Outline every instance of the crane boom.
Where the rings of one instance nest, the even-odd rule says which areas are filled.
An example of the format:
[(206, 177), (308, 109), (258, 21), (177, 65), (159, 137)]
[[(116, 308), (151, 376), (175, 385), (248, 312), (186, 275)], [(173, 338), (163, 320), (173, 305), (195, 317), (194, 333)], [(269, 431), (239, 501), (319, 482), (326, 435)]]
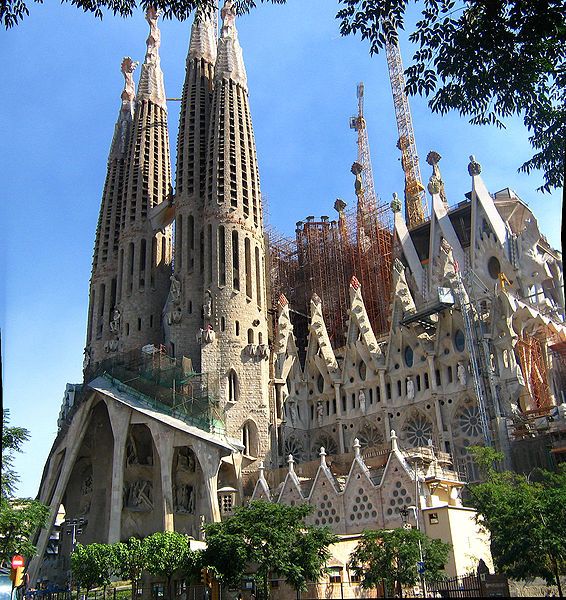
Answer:
[(407, 225), (410, 229), (422, 223), (426, 217), (426, 198), (422, 182), (410, 109), (405, 89), (404, 71), (398, 42), (393, 43), (389, 42), (386, 45), (386, 54), (399, 138), (397, 145), (402, 154), (401, 160), (405, 178), (405, 214)]

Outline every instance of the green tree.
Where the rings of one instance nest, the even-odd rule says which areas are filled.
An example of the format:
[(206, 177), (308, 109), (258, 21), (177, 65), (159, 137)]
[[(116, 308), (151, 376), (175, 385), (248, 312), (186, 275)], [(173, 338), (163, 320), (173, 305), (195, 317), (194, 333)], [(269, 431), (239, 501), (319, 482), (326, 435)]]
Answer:
[(22, 446), (30, 437), (30, 433), (28, 429), (21, 427), (9, 427), (9, 409), (3, 409), (3, 416), (2, 439), (2, 462), (1, 485), (1, 496), (5, 498), (9, 498), (14, 496), (19, 477), (13, 468), (14, 453), (22, 451)]
[(3, 414), (2, 441), (2, 466), (0, 500), (0, 564), (8, 562), (14, 554), (21, 554), (29, 559), (36, 554), (36, 546), (30, 541), (38, 528), (45, 526), (49, 510), (46, 506), (35, 500), (29, 499), (16, 499), (14, 496), (19, 478), (13, 467), (14, 452), (22, 452), (22, 446), (30, 437), (29, 431), (22, 427), (9, 427), (9, 409), (4, 409)]
[(74, 581), (79, 585), (84, 588), (87, 595), (90, 589), (100, 586), (107, 586), (110, 582), (110, 578), (116, 573), (117, 567), (116, 554), (110, 544), (100, 544), (96, 543), (85, 545), (79, 543), (71, 555), (71, 568)]
[(393, 530), (384, 530), (364, 531), (361, 540), (350, 558), (349, 566), (360, 579), (363, 588), (373, 588), (384, 584), (390, 593), (397, 591), (402, 595), (402, 586), (415, 585), (419, 579), (417, 564), (420, 560), (421, 547), (427, 580), (434, 580), (440, 578), (450, 550), (450, 545), (438, 540), (432, 540), (416, 529), (395, 529)]
[(132, 536), (126, 543), (122, 542), (115, 543), (112, 547), (116, 557), (117, 575), (132, 582), (132, 600), (136, 597), (138, 586), (148, 561), (147, 550), (147, 545), (141, 540)]
[(46, 506), (35, 500), (27, 499), (9, 499), (2, 497), (0, 501), (0, 564), (8, 563), (14, 554), (20, 554), (29, 559), (36, 554), (36, 546), (30, 541), (38, 528), (45, 526), (49, 510)]
[[(564, 179), (566, 132), (566, 18), (563, 0), (435, 0), (414, 1), (421, 11), (421, 17), (409, 37), (418, 47), (406, 72), (408, 93), (428, 95), (431, 110), (443, 114), (452, 109), (469, 118), (471, 124), (492, 124), (504, 128), (504, 119), (514, 115), (521, 116), (531, 135), (529, 139), (536, 153), (519, 168), (525, 172), (542, 168), (545, 184), (539, 189), (546, 191), (563, 186)], [(387, 41), (396, 42), (398, 30), (405, 27), (405, 14), (410, 3), (406, 0), (339, 0), (341, 7), (337, 14), (342, 35), (356, 33), (369, 40), (371, 53), (379, 53)], [(104, 10), (128, 17), (136, 7), (151, 4), (162, 10), (165, 16), (185, 20), (198, 5), (212, 5), (212, 0), (65, 0), (101, 18)], [(4, 0), (0, 8), (0, 19), (7, 29), (16, 24), (29, 13), (25, 0)], [(238, 12), (245, 12), (257, 5), (255, 0), (236, 0)], [(260, 0), (283, 4), (286, 0)]]
[(313, 510), (310, 505), (289, 506), (263, 501), (255, 501), (246, 506), (237, 508), (233, 516), (220, 523), (213, 523), (206, 526), (207, 548), (204, 552), (204, 564), (213, 567), (223, 584), (237, 585), (246, 573), (252, 571), (265, 599), (269, 596), (268, 580), (270, 572), (276, 572), (285, 578), (297, 590), (305, 590), (307, 580), (317, 580), (324, 570), (326, 561), (329, 555), (327, 547), (338, 539), (326, 528), (307, 526), (303, 520)]
[[(539, 471), (531, 473), (530, 477), (510, 472), (498, 472), (490, 468), (485, 482), (470, 486), (471, 504), (478, 512), (478, 521), (491, 535), (491, 551), (496, 568), (513, 578), (522, 579), (542, 577), (550, 584), (555, 582), (562, 598), (560, 575), (566, 573), (566, 467), (557, 472)], [(479, 464), (486, 457), (482, 449), (473, 452)]]
[(171, 583), (173, 574), (180, 570), (184, 572), (192, 554), (189, 543), (189, 536), (172, 531), (157, 532), (147, 537), (143, 542), (147, 558), (146, 569), (150, 574), (166, 578), (166, 598), (172, 598), (171, 589)]

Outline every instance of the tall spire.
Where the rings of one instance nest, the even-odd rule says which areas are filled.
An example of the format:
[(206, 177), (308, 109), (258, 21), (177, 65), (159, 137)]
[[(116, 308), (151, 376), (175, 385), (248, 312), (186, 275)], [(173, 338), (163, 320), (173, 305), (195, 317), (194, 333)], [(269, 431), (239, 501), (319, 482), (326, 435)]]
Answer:
[(200, 232), (202, 225), (202, 208), (205, 195), (207, 150), (213, 89), (214, 67), (217, 51), (213, 9), (198, 8), (191, 31), (180, 114), (177, 153), (175, 205), (175, 270), (170, 304), (167, 308), (166, 323), (170, 326), (168, 334), (176, 355), (191, 357), (195, 369), (200, 369), (200, 345), (196, 340), (195, 334), (203, 326), (199, 308), (202, 303), (203, 293), (202, 273), (204, 256), (200, 249)]
[(156, 233), (152, 229), (148, 216), (151, 209), (171, 197), (171, 172), (167, 118), (166, 98), (159, 58), (160, 33), (157, 24), (157, 11), (150, 7), (145, 15), (150, 28), (145, 59), (142, 66), (132, 127), (132, 139), (128, 149), (127, 180), (121, 218), (117, 288), (117, 309), (114, 325), (119, 341), (117, 350), (121, 352), (137, 348), (150, 343), (161, 344), (164, 339), (161, 324), (161, 314), (168, 292), (172, 253), (171, 241), (173, 228), (169, 226)]
[(223, 22), (218, 47), (218, 54), (216, 66), (216, 78), (229, 78), (247, 90), (247, 77), (244, 63), (242, 50), (238, 40), (238, 35), (235, 23), (236, 15), (232, 0), (226, 0), (221, 12)]
[(138, 88), (138, 99), (148, 99), (166, 110), (166, 99), (163, 78), (163, 73), (160, 66), (160, 60), (159, 51), (161, 35), (157, 24), (159, 13), (155, 8), (150, 6), (146, 12), (146, 19), (150, 27), (150, 32), (146, 41), (147, 49), (141, 72)]
[(86, 348), (89, 363), (91, 359), (98, 361), (104, 357), (107, 348), (114, 345), (115, 336), (111, 328), (111, 317), (116, 301), (119, 239), (122, 205), (127, 176), (126, 169), (127, 156), (131, 137), (135, 100), (135, 89), (133, 79), (133, 73), (138, 63), (133, 61), (130, 57), (125, 57), (121, 64), (121, 70), (125, 80), (121, 98), (121, 106), (114, 132), (109, 154), (106, 178), (97, 227), (90, 287), (89, 313)]

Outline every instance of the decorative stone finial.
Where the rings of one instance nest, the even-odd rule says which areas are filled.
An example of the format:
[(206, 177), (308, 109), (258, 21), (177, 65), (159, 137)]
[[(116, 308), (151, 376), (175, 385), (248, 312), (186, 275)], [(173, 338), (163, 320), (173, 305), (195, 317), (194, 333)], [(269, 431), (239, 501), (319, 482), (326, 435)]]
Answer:
[(481, 166), (476, 160), (474, 155), (470, 155), (470, 162), (468, 166), (468, 173), (469, 171), (470, 176), (479, 175), (480, 175), (481, 171)]
[(283, 294), (281, 294), (278, 300), (278, 305), (282, 308), (288, 305), (288, 301), (285, 295)]
[(360, 289), (361, 285), (359, 281), (355, 275), (353, 275), (350, 281), (350, 287), (357, 291), (358, 290)]
[(157, 25), (159, 14), (158, 10), (152, 6), (148, 6), (145, 17), (150, 27), (150, 32), (146, 41), (147, 47), (147, 51), (145, 61), (146, 64), (158, 62), (158, 53), (160, 45), (160, 31)]
[(259, 479), (263, 481), (265, 481), (264, 470), (265, 469), (263, 460), (259, 464), (258, 468), (259, 474)]
[(433, 150), (432, 150), (427, 154), (426, 161), (427, 163), (432, 166), (438, 164), (441, 159), (442, 158), (440, 154)]
[(312, 303), (318, 306), (322, 304), (322, 301), (320, 297), (315, 293), (312, 294), (311, 301)]
[(393, 452), (398, 451), (398, 439), (395, 430), (391, 430), (390, 438), (391, 440), (391, 449)]
[(320, 463), (322, 467), (326, 466), (326, 458), (327, 454), (324, 447), (322, 446), (321, 445), (319, 456), (320, 454)]
[(126, 102), (132, 102), (135, 98), (135, 86), (133, 78), (133, 72), (139, 63), (137, 61), (133, 61), (131, 57), (124, 57), (121, 64), (121, 71), (125, 80), (124, 89), (121, 95), (121, 99)]
[(394, 213), (401, 212), (402, 206), (402, 204), (397, 194), (398, 193), (393, 193), (393, 199), (391, 203), (391, 208)]
[(221, 16), (223, 21), (222, 32), (223, 37), (227, 29), (234, 26), (235, 22), (236, 14), (234, 9), (232, 0), (226, 0), (223, 7), (221, 11)]
[(360, 456), (360, 450), (361, 446), (358, 438), (355, 438), (353, 444), (354, 453), (356, 458), (359, 458)]
[(347, 205), (342, 199), (338, 198), (337, 198), (334, 204), (334, 208), (338, 213), (342, 213), (346, 207)]
[(294, 471), (294, 459), (292, 454), (290, 454), (289, 453), (287, 463), (288, 461), (288, 467), (289, 473), (293, 473)]

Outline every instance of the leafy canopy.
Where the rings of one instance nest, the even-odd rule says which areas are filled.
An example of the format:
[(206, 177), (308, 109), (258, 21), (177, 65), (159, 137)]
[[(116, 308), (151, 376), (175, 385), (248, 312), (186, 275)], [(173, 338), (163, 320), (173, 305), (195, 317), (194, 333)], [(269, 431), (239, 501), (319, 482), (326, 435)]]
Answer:
[(363, 588), (372, 588), (378, 586), (383, 580), (391, 594), (399, 586), (415, 585), (418, 581), (417, 563), (420, 559), (419, 541), (421, 545), (427, 581), (440, 578), (451, 546), (439, 540), (432, 540), (416, 529), (395, 529), (393, 530), (382, 530), (364, 531), (361, 540), (350, 558), (350, 567), (360, 579)]
[(309, 505), (289, 506), (263, 501), (255, 501), (244, 507), (238, 507), (233, 516), (220, 523), (212, 523), (206, 526), (207, 546), (203, 558), (204, 564), (213, 568), (222, 582), (229, 585), (238, 585), (246, 572), (252, 572), (267, 597), (268, 591), (268, 574), (273, 571), (285, 577), (296, 590), (305, 590), (307, 580), (317, 580), (324, 571), (325, 564), (329, 556), (328, 547), (337, 540), (328, 528), (308, 526), (303, 521), (313, 508)]
[(83, 545), (79, 543), (71, 555), (71, 567), (73, 578), (77, 584), (86, 589), (87, 591), (95, 587), (108, 585), (112, 576), (116, 573), (118, 567), (116, 554), (111, 545), (92, 543), (94, 544)]
[(28, 429), (16, 426), (10, 427), (9, 424), (10, 419), (9, 414), (9, 409), (3, 409), (3, 416), (2, 439), (2, 462), (1, 485), (1, 493), (2, 497), (7, 498), (13, 497), (16, 490), (16, 486), (19, 481), (19, 477), (13, 468), (14, 452), (22, 452), (22, 446), (30, 437), (30, 433)]
[[(491, 550), (496, 569), (518, 579), (542, 577), (549, 583), (555, 582), (560, 585), (558, 575), (566, 573), (566, 467), (556, 474), (544, 470), (533, 472), (528, 477), (510, 472), (498, 472), (490, 468), (485, 482), (470, 486), (471, 504), (478, 512), (479, 522), (491, 535)], [(484, 457), (483, 449), (472, 449), (480, 465)]]
[(38, 501), (29, 499), (9, 499), (2, 497), (0, 501), (0, 564), (7, 562), (16, 554), (20, 554), (29, 559), (36, 554), (36, 546), (30, 541), (37, 529), (45, 526), (49, 509)]

